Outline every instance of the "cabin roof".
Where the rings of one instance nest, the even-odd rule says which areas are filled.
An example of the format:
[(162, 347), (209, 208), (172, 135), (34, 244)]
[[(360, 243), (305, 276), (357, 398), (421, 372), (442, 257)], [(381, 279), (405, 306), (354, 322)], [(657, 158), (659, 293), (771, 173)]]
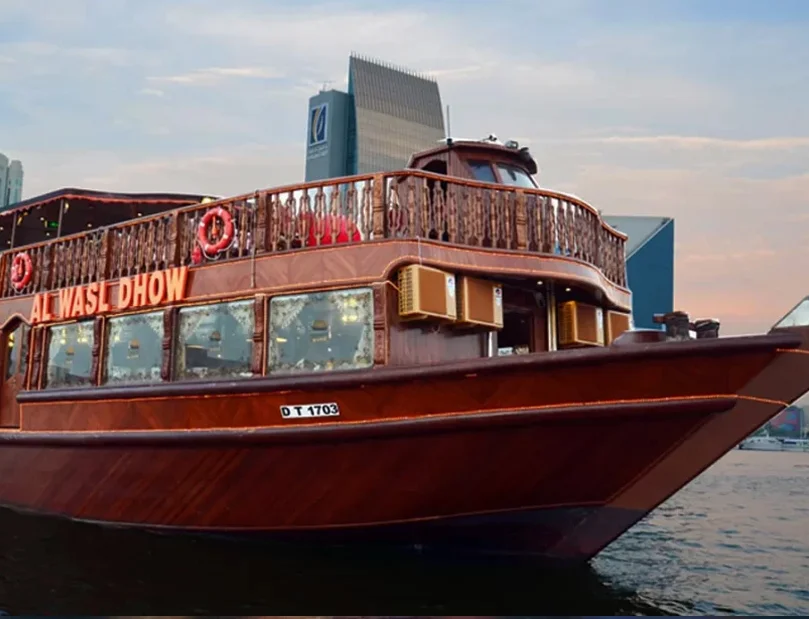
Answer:
[(454, 149), (476, 150), (492, 153), (500, 153), (512, 159), (517, 158), (522, 159), (529, 169), (531, 174), (535, 174), (538, 168), (536, 162), (526, 147), (516, 147), (501, 143), (493, 135), (488, 138), (482, 139), (464, 139), (446, 138), (441, 141), (439, 146), (412, 154), (406, 167), (412, 168), (417, 160), (442, 154)]
[(21, 201), (0, 212), (0, 217), (13, 213), (41, 206), (64, 199), (90, 202), (138, 204), (170, 204), (175, 203), (179, 206), (198, 203), (207, 197), (218, 198), (211, 196), (192, 194), (166, 193), (117, 193), (77, 188), (62, 188)]

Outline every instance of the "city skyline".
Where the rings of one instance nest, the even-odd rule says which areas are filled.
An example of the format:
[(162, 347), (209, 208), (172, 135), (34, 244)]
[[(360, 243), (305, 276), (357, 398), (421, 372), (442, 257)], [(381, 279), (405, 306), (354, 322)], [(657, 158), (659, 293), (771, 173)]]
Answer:
[[(809, 255), (806, 197), (809, 193), (809, 118), (803, 110), (807, 88), (809, 4), (784, 0), (771, 7), (751, 0), (657, 4), (620, 0), (606, 6), (594, 0), (552, 0), (539, 4), (516, 0), (508, 11), (474, 0), (462, 10), (416, 2), (403, 6), (354, 2), (301, 4), (239, 0), (224, 5), (208, 0), (177, 0), (168, 7), (154, 0), (133, 4), (77, 0), (70, 7), (38, 0), (9, 0), (0, 19), (0, 125), (4, 148), (27, 164), (27, 196), (70, 185), (117, 191), (177, 191), (229, 195), (303, 180), (306, 101), (326, 82), (345, 89), (345, 58), (353, 50), (431, 75), (441, 82), (442, 97), (451, 107), (452, 134), (478, 138), (491, 133), (527, 144), (539, 161), (541, 185), (578, 195), (607, 214), (669, 216), (676, 220), (675, 306), (695, 315), (720, 317), (723, 335), (766, 330), (806, 292), (791, 274)], [(391, 46), (391, 37), (419, 44)]]

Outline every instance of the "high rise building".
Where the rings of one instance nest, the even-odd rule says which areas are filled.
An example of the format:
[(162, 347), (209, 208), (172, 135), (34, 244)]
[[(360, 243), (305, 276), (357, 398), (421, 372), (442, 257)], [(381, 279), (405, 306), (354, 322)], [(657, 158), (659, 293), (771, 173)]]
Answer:
[(604, 216), (605, 222), (629, 236), (626, 245), (626, 257), (628, 286), (632, 292), (633, 320), (636, 327), (660, 329), (661, 325), (653, 323), (653, 314), (658, 313), (666, 313), (674, 310), (674, 219), (667, 217), (637, 216)]
[(437, 81), (410, 71), (356, 56), (350, 55), (347, 92), (327, 89), (310, 98), (307, 128), (306, 182), (356, 174), (363, 174), (404, 168), (413, 153), (433, 147), (445, 136), (444, 119)]
[(22, 163), (18, 160), (13, 160), (9, 165), (8, 172), (7, 205), (11, 206), (21, 201), (22, 197), (23, 177), (24, 175)]
[(15, 160), (10, 160), (0, 152), (0, 210), (7, 208), (16, 203), (22, 201), (22, 194), (23, 178), (24, 174), (21, 161)]

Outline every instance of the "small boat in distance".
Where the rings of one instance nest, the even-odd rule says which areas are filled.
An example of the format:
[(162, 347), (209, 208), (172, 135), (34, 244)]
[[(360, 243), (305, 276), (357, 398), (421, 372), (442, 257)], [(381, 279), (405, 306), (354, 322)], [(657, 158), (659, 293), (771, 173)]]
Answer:
[(539, 187), (534, 157), (516, 142), (449, 140), (414, 156), (406, 169), (270, 189), (221, 200), (185, 196), (104, 194), (70, 189), (26, 202), (0, 215), (0, 323), (4, 364), (0, 386), (0, 506), (72, 519), (170, 532), (257, 536), (295, 543), (359, 544), (586, 562), (809, 388), (809, 298), (804, 299), (764, 335), (719, 338), (719, 323), (676, 312), (657, 318), (662, 330), (633, 329), (625, 260), (625, 236), (604, 223), (598, 210), (577, 197)]
[[(763, 429), (744, 439), (739, 445), (739, 449), (755, 451), (777, 451), (800, 452), (809, 452), (809, 441), (806, 437), (805, 410), (794, 406), (787, 409), (783, 413), (792, 413), (797, 424), (797, 437), (783, 436), (774, 436), (770, 434), (771, 424), (777, 423), (775, 418), (769, 421)], [(786, 427), (793, 425), (788, 423)]]
[(754, 451), (784, 451), (784, 445), (782, 441), (775, 437), (768, 435), (757, 435), (746, 438), (739, 445), (739, 449)]

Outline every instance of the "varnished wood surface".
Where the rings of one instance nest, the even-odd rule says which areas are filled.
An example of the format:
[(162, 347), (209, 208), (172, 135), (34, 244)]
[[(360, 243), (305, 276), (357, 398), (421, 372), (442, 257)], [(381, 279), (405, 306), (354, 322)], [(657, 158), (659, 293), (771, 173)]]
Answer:
[[(598, 514), (621, 510), (641, 517), (773, 414), (809, 384), (806, 330), (755, 337), (710, 340), (462, 362), (446, 368), (388, 368), (341, 377), (314, 377), (305, 387), (288, 381), (282, 393), (278, 378), (222, 384), (218, 397), (202, 398), (200, 386), (164, 386), (190, 389), (171, 398), (142, 388), (138, 401), (119, 388), (116, 399), (104, 398), (105, 389), (89, 390), (95, 397), (77, 401), (54, 400), (48, 392), (22, 394), (24, 428), (40, 412), (45, 423), (74, 431), (0, 432), (0, 504), (88, 520), (186, 529), (279, 531), (323, 530), (418, 522), (466, 515), (555, 508), (609, 507), (564, 528), (564, 538), (552, 537), (550, 554), (587, 558), (625, 530), (635, 516), (615, 520)], [(266, 424), (262, 429), (244, 427), (243, 413), (257, 419), (278, 413), (275, 404), (326, 400), (323, 396), (338, 398), (346, 413), (338, 419)], [(200, 417), (188, 431), (194, 409), (205, 410), (219, 422), (205, 426)], [(137, 431), (135, 426), (146, 423), (153, 430)], [(118, 432), (97, 432), (104, 424)]]
[[(653, 360), (615, 361), (609, 371), (599, 371), (596, 364), (564, 368), (516, 368), (507, 373), (492, 373), (483, 368), (473, 374), (411, 380), (403, 379), (381, 383), (363, 380), (370, 372), (357, 372), (353, 383), (334, 388), (287, 389), (259, 392), (252, 390), (248, 380), (240, 382), (242, 392), (216, 395), (203, 391), (185, 395), (162, 396), (141, 391), (140, 397), (86, 400), (30, 401), (32, 397), (46, 395), (47, 391), (23, 394), (27, 401), (22, 402), (21, 429), (29, 431), (80, 431), (142, 430), (278, 426), (282, 425), (333, 424), (391, 419), (406, 419), (431, 415), (466, 415), (477, 412), (559, 406), (577, 407), (585, 403), (591, 404), (698, 396), (724, 396), (734, 394), (773, 359), (773, 352), (737, 355), (729, 368), (713, 359), (690, 358), (679, 367), (664, 359)], [(281, 419), (280, 406), (336, 402), (341, 410), (340, 418)]]
[[(204, 395), (208, 396), (253, 393), (286, 392), (314, 392), (326, 389), (356, 388), (358, 384), (366, 386), (424, 381), (427, 385), (441, 379), (455, 377), (474, 378), (482, 372), (498, 377), (499, 382), (519, 371), (532, 370), (546, 374), (553, 370), (566, 373), (571, 368), (593, 366), (603, 369), (608, 363), (611, 371), (588, 374), (588, 379), (581, 384), (566, 380), (577, 392), (592, 383), (597, 394), (599, 387), (608, 387), (607, 393), (614, 392), (610, 385), (623, 385), (622, 391), (631, 395), (637, 393), (638, 383), (630, 372), (649, 362), (656, 361), (665, 364), (659, 368), (657, 382), (664, 382), (663, 369), (670, 368), (673, 373), (689, 373), (689, 358), (700, 358), (706, 365), (710, 359), (732, 375), (735, 364), (727, 358), (740, 359), (747, 353), (774, 356), (777, 350), (797, 348), (801, 343), (801, 337), (793, 333), (785, 332), (763, 335), (649, 344), (633, 346), (586, 348), (557, 351), (552, 353), (510, 356), (401, 367), (382, 367), (369, 370), (299, 374), (281, 374), (228, 381), (192, 381), (139, 385), (33, 391), (20, 393), (18, 399), (21, 403), (72, 402)], [(694, 390), (704, 389), (699, 374), (691, 376)], [(727, 382), (712, 386), (716, 390), (727, 389)]]
[[(185, 527), (261, 529), (350, 526), (542, 506), (603, 504), (660, 454), (705, 421), (706, 411), (686, 407), (657, 414), (603, 417), (584, 424), (574, 417), (527, 425), (493, 425), (415, 434), (391, 434), (373, 438), (337, 437), (332, 440), (268, 445), (155, 445), (41, 446), (5, 443), (0, 450), (0, 499), (4, 503), (89, 519)], [(728, 402), (717, 401), (720, 411)]]
[[(630, 292), (612, 283), (594, 266), (579, 260), (556, 255), (536, 255), (506, 250), (467, 247), (432, 241), (383, 240), (343, 246), (306, 249), (260, 256), (254, 261), (248, 258), (193, 267), (189, 271), (187, 298), (189, 302), (211, 301), (228, 297), (248, 296), (256, 293), (277, 294), (320, 289), (346, 288), (367, 285), (385, 280), (401, 266), (415, 262), (450, 270), (461, 270), (493, 276), (504, 275), (538, 278), (559, 278), (566, 281), (592, 287), (603, 292), (608, 303), (617, 308), (627, 310), (632, 306)], [(0, 299), (0, 325), (4, 323), (15, 313), (27, 319), (30, 314), (33, 295)], [(110, 280), (111, 295), (117, 299), (117, 280)], [(251, 282), (255, 272), (255, 287)]]
[[(786, 403), (792, 403), (809, 389), (809, 328), (775, 330), (770, 333), (791, 333), (802, 339), (798, 349), (782, 349), (776, 358), (742, 387), (739, 391), (741, 397), (727, 413), (710, 417), (698, 431), (686, 436), (674, 449), (660, 454), (650, 466), (630, 484), (611, 498), (607, 505), (610, 509), (601, 511), (585, 525), (581, 525), (567, 532), (566, 538), (547, 551), (560, 554), (575, 553), (581, 548), (589, 548), (588, 553), (594, 555), (650, 511), (666, 500), (714, 463), (725, 453), (783, 409)], [(609, 512), (616, 509), (629, 513), (636, 513), (635, 517), (624, 522), (617, 522), (609, 518)]]
[(600, 421), (615, 418), (630, 418), (634, 416), (671, 415), (697, 415), (724, 412), (735, 406), (738, 398), (732, 396), (692, 397), (655, 400), (621, 401), (583, 405), (571, 404), (533, 408), (497, 409), (461, 414), (439, 414), (413, 417), (313, 424), (309, 423), (261, 426), (257, 427), (233, 426), (194, 429), (179, 432), (171, 429), (144, 429), (121, 428), (114, 431), (80, 430), (62, 431), (23, 430), (0, 432), (0, 444), (24, 445), (145, 446), (281, 444), (354, 440), (425, 434), (450, 430), (480, 430), (488, 428), (515, 427), (586, 420)]

